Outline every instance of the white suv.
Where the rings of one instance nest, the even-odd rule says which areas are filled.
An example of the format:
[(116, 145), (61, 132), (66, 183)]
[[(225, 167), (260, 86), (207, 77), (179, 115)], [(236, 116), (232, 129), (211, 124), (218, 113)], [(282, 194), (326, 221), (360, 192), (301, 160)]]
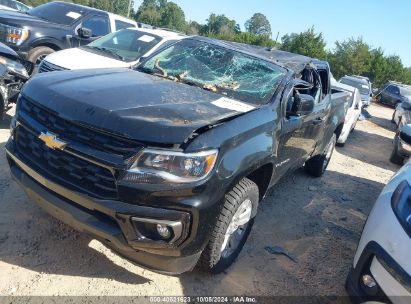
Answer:
[(353, 267), (348, 277), (346, 286), (350, 295), (355, 297), (360, 302), (368, 300), (387, 302), (388, 298), (392, 303), (411, 303), (411, 185), (411, 162), (409, 162), (398, 171), (385, 187), (377, 200), (368, 218), (361, 237), (354, 260)]
[(161, 29), (133, 28), (128, 28), (107, 35), (82, 47), (67, 49), (48, 55), (42, 62), (39, 68), (39, 73), (61, 70), (96, 69), (97, 68), (129, 68), (137, 64), (142, 57), (148, 56), (158, 49), (186, 37), (185, 35), (170, 31)]

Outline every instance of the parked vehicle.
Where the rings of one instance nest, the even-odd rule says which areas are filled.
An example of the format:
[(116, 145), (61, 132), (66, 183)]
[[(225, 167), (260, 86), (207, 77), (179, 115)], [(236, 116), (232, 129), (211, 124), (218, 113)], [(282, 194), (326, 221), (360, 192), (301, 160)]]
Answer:
[[(411, 155), (411, 119), (410, 114), (411, 108), (406, 108), (402, 115), (398, 125), (397, 132), (394, 138), (393, 143), (394, 145), (392, 153), (390, 157), (390, 161), (394, 163), (399, 165), (403, 165), (405, 159), (409, 158)], [(409, 105), (409, 103), (404, 103), (404, 105)]]
[(357, 122), (361, 114), (362, 104), (360, 93), (358, 89), (354, 87), (343, 84), (335, 81), (331, 81), (331, 86), (333, 95), (334, 94), (349, 93), (348, 102), (346, 103), (347, 107), (345, 118), (344, 126), (340, 135), (338, 139), (337, 144), (341, 146), (344, 146), (347, 139), (349, 135), (355, 128)]
[(1, 43), (0, 44), (0, 123), (2, 120), (4, 115), (10, 107), (10, 103), (15, 101), (20, 90), (24, 82), (28, 80), (29, 76), (24, 65), (18, 55), (12, 49)]
[(371, 212), (364, 227), (354, 260), (353, 267), (348, 276), (346, 285), (348, 293), (352, 296), (355, 302), (364, 303), (368, 301), (377, 301), (384, 303), (409, 303), (411, 296), (411, 261), (410, 257), (411, 247), (411, 174), (411, 163), (407, 163), (391, 180), (382, 191)]
[(120, 16), (92, 8), (71, 3), (55, 1), (41, 5), (30, 10), (25, 14), (17, 12), (7, 11), (0, 11), (0, 42), (4, 43), (13, 49), (24, 59), (32, 63), (36, 66), (48, 55), (56, 51), (73, 47), (77, 47), (88, 44), (100, 37), (124, 28), (133, 27), (137, 27), (136, 22)]
[(252, 228), (258, 205), (270, 186), (274, 185), (285, 173), (303, 166), (308, 174), (318, 177), (325, 172), (344, 123), (346, 95), (336, 98), (331, 96), (329, 63), (298, 55), (199, 37), (184, 39), (155, 53), (135, 69), (97, 69), (37, 74), (22, 90), (6, 150), (13, 177), (34, 200), (54, 216), (74, 227), (91, 234), (129, 258), (148, 268), (167, 273), (179, 273), (191, 270), (197, 264), (206, 271), (217, 273), (227, 268), (239, 254)]
[(83, 47), (63, 50), (49, 55), (42, 62), (39, 68), (39, 72), (46, 72), (60, 70), (68, 70), (99, 68), (132, 67), (138, 63), (141, 57), (147, 57), (161, 47), (164, 47), (186, 37), (187, 36), (170, 31), (157, 29), (131, 28), (121, 30), (107, 35)]
[(360, 91), (362, 103), (364, 107), (368, 107), (371, 103), (372, 95), (372, 85), (370, 81), (367, 77), (355, 76), (356, 75), (352, 76), (345, 76), (340, 79), (339, 82), (356, 88)]
[(408, 118), (407, 117), (403, 115), (409, 114), (407, 112), (411, 111), (411, 100), (404, 100), (404, 102), (398, 103), (394, 111), (392, 118), (392, 122), (396, 124), (397, 127), (399, 127), (403, 116), (406, 118)]
[(19, 11), (24, 13), (28, 11), (28, 10), (32, 8), (18, 1), (14, 0), (0, 0), (0, 10), (4, 10)]
[(405, 102), (403, 101), (411, 102), (411, 86), (406, 85), (399, 83), (393, 82), (389, 82), (382, 87), (377, 93), (375, 97), (378, 103), (382, 103), (396, 107), (400, 103)]

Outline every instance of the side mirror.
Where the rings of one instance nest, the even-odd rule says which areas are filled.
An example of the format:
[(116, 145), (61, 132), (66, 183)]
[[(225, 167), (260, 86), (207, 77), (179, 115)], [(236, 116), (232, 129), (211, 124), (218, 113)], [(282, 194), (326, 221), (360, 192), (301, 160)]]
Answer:
[(294, 99), (294, 103), (292, 107), (291, 114), (294, 115), (301, 116), (309, 114), (313, 111), (315, 102), (313, 97), (310, 95), (306, 94), (302, 94), (296, 93)]
[(79, 27), (78, 32), (79, 37), (86, 39), (88, 39), (92, 37), (92, 30), (87, 28), (80, 28)]
[(407, 124), (403, 126), (400, 131), (400, 136), (401, 140), (402, 140), (406, 143), (411, 145), (411, 124)]

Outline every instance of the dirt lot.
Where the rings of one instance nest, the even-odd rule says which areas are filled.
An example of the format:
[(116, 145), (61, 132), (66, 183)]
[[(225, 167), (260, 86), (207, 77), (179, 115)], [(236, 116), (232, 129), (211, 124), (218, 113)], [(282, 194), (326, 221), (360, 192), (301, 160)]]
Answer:
[[(369, 111), (372, 117), (360, 122), (345, 146), (337, 149), (327, 172), (321, 179), (310, 178), (301, 171), (285, 178), (271, 190), (266, 199), (261, 203), (253, 231), (237, 262), (227, 273), (216, 276), (209, 276), (196, 271), (178, 276), (166, 276), (145, 270), (118, 256), (99, 242), (72, 229), (52, 218), (31, 202), (11, 179), (6, 162), (4, 148), (9, 132), (8, 127), (9, 119), (0, 126), (0, 265), (0, 295), (239, 295), (344, 295), (344, 281), (350, 267), (363, 224), (374, 202), (384, 185), (399, 168), (388, 161), (391, 149), (394, 127), (390, 122), (393, 109), (372, 105)], [(272, 255), (265, 251), (264, 246), (280, 245), (296, 255), (298, 259), (297, 264), (284, 256)]]

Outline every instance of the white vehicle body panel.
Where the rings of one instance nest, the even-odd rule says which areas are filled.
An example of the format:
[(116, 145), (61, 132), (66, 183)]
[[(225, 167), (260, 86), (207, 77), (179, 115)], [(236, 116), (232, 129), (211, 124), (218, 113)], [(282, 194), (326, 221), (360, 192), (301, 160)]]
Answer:
[(345, 122), (341, 133), (338, 139), (338, 144), (344, 144), (346, 141), (350, 133), (355, 127), (357, 121), (361, 113), (362, 103), (361, 97), (358, 89), (332, 80), (331, 84), (332, 88), (350, 93), (350, 98), (349, 107), (346, 111)]
[[(140, 61), (126, 62), (101, 55), (79, 48), (73, 48), (56, 52), (49, 55), (43, 60), (52, 64), (69, 70), (86, 69), (109, 68), (122, 68), (120, 67), (128, 68), (136, 64)], [(176, 33), (163, 30), (146, 29), (138, 28), (132, 30), (149, 33), (162, 37), (162, 40), (150, 50), (142, 56), (144, 57), (148, 56), (154, 52), (166, 42), (172, 40), (180, 40), (186, 37)]]
[[(411, 260), (410, 256), (411, 248), (411, 239), (399, 222), (391, 206), (391, 200), (393, 193), (397, 187), (403, 180), (407, 180), (411, 185), (411, 162), (409, 162), (399, 170), (385, 187), (376, 202), (368, 218), (361, 237), (354, 260), (354, 267), (356, 266), (363, 251), (369, 242), (373, 241), (377, 243), (409, 274), (411, 274)], [(402, 285), (386, 270), (381, 270), (382, 265), (375, 263), (371, 268), (372, 273), (375, 277), (379, 286), (383, 289), (394, 303), (402, 303), (401, 298), (393, 297), (401, 295), (405, 292), (409, 297), (411, 294), (407, 291), (397, 285)]]
[(378, 259), (374, 257), (370, 269), (373, 276), (378, 282), (383, 282), (385, 283), (380, 285), (384, 292), (388, 297), (396, 297), (395, 303), (404, 304), (410, 303), (408, 298), (403, 297), (410, 297), (411, 295), (399, 282), (397, 282), (378, 260)]

